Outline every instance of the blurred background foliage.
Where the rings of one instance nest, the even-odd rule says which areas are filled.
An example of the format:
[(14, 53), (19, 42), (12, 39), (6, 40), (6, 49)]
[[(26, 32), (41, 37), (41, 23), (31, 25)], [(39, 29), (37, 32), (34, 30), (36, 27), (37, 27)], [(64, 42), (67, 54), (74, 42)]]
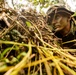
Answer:
[[(76, 11), (76, 6), (75, 2), (76, 2), (75, 0), (0, 0), (0, 3), (5, 2), (4, 3), (6, 8), (10, 8), (19, 10), (22, 11), (20, 10), (25, 9), (27, 11), (31, 9), (36, 10), (34, 11), (41, 12), (46, 13), (46, 12), (49, 7), (50, 6), (54, 4), (63, 4), (64, 5), (70, 10)], [(69, 2), (69, 3), (68, 4), (68, 2)], [(1, 5), (2, 4), (0, 4), (0, 5)]]
[[(47, 8), (51, 5), (59, 3), (65, 4), (64, 0), (0, 0), (1, 3), (4, 2), (6, 8), (11, 8), (19, 10), (24, 9), (28, 10), (29, 9), (33, 9), (39, 11), (37, 12), (42, 12), (43, 9), (45, 13), (46, 12), (46, 8)], [(44, 9), (45, 7), (45, 11)]]

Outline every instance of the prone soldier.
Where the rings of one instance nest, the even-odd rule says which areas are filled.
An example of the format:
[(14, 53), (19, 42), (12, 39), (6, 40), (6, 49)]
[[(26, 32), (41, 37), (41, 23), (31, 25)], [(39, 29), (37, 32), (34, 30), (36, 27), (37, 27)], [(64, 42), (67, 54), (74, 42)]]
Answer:
[(76, 48), (76, 44), (74, 40), (76, 39), (76, 26), (75, 22), (76, 16), (73, 16), (74, 12), (70, 11), (64, 7), (63, 6), (59, 6), (55, 5), (56, 6), (52, 6), (52, 7), (48, 9), (46, 19), (48, 24), (52, 26), (53, 28), (53, 30), (52, 30), (57, 37), (61, 39), (62, 39), (62, 43), (67, 42), (66, 44), (63, 44), (63, 48), (71, 48), (75, 49)]

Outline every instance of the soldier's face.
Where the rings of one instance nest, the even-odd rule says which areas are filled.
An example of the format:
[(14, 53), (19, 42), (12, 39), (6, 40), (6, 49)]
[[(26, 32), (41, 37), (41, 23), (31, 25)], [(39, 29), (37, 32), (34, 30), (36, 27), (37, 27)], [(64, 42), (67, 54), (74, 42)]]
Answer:
[(55, 32), (60, 31), (65, 29), (68, 24), (68, 17), (63, 15), (59, 13), (56, 14), (56, 16), (55, 14), (52, 22), (52, 26), (53, 24), (54, 30)]

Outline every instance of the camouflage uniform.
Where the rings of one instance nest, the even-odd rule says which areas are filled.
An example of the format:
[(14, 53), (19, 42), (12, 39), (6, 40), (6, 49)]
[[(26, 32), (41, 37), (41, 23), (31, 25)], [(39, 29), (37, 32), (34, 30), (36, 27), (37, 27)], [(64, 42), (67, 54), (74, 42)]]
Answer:
[[(63, 42), (67, 42), (69, 43), (63, 44), (64, 47), (75, 48), (76, 48), (76, 46), (75, 42), (68, 42), (68, 41), (72, 41), (72, 40), (76, 39), (76, 26), (75, 22), (76, 16), (75, 16), (71, 18), (70, 23), (71, 27), (70, 31), (67, 35), (63, 37), (60, 33), (59, 35), (59, 32), (56, 32), (55, 34), (58, 38), (62, 38), (62, 42), (65, 43)], [(74, 13), (75, 12), (72, 12), (66, 9), (62, 6), (54, 6), (48, 9), (50, 10), (47, 11), (47, 15), (46, 19), (48, 24), (51, 25), (51, 23), (57, 11), (58, 12), (63, 12), (68, 15), (72, 16)], [(53, 27), (53, 31), (54, 33), (54, 29)]]
[[(58, 34), (60, 33), (56, 33), (54, 34), (60, 38), (62, 38), (62, 42), (65, 43), (63, 42), (68, 42), (68, 43), (62, 45), (65, 47), (73, 48), (76, 49), (76, 45), (75, 40), (73, 43), (72, 41), (76, 39), (76, 26), (71, 20), (71, 29), (69, 33), (67, 33), (69, 34), (63, 37), (61, 37), (63, 36)], [(71, 41), (69, 42), (67, 41)]]

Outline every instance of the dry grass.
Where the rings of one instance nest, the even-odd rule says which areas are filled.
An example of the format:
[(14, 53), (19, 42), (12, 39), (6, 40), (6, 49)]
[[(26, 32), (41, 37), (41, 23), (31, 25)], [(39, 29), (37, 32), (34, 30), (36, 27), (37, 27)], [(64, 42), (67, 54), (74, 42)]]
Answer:
[[(3, 18), (0, 18), (5, 22), (6, 22), (5, 26), (0, 30), (0, 74), (3, 75), (76, 75), (76, 49), (62, 49), (61, 45), (57, 42), (59, 42), (55, 36), (52, 32), (50, 27), (46, 24), (45, 20), (44, 20), (42, 15), (38, 15), (37, 13), (32, 11), (31, 13), (29, 12), (22, 12), (19, 14), (17, 14), (17, 11), (11, 10), (7, 13), (6, 11), (3, 17), (7, 18), (7, 20)], [(3, 14), (2, 12), (1, 14)]]

